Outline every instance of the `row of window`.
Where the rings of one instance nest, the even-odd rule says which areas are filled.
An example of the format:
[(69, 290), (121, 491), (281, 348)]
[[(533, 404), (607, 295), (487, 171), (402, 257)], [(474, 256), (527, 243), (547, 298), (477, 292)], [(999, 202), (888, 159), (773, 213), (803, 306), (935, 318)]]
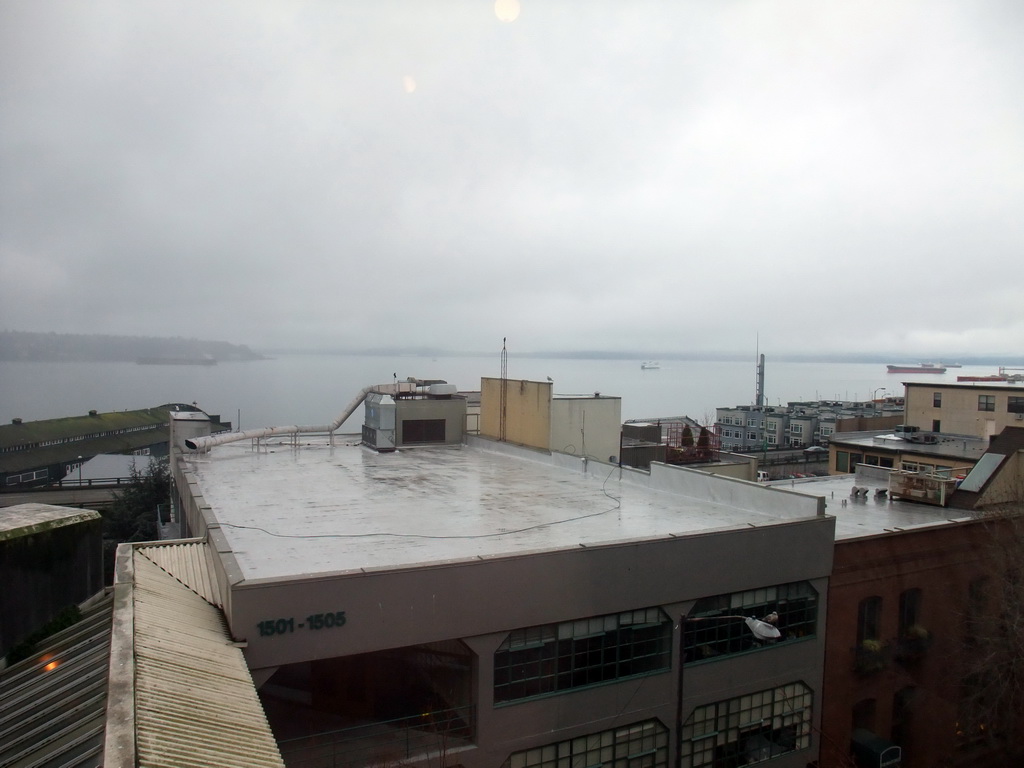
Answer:
[[(880, 630), (883, 601), (880, 596), (873, 596), (862, 599), (858, 607), (857, 644), (859, 648), (867, 640), (881, 640)], [(921, 589), (913, 588), (901, 592), (899, 600), (898, 631), (898, 638), (904, 638), (910, 636), (913, 628), (918, 626), (921, 607), (922, 595)]]
[[(983, 394), (978, 396), (978, 411), (993, 412), (996, 410), (996, 395), (992, 394)], [(1020, 396), (1007, 396), (1007, 412), (1017, 414), (1024, 413), (1024, 397)], [(935, 408), (942, 408), (942, 392), (934, 392), (932, 406)]]
[[(494, 655), (494, 703), (507, 703), (670, 670), (673, 620), (657, 607), (515, 630), (509, 634)], [(707, 661), (765, 647), (768, 643), (753, 636), (744, 618), (771, 616), (782, 636), (770, 644), (812, 636), (816, 633), (818, 594), (808, 582), (796, 582), (699, 599), (684, 621), (683, 640), (684, 663)]]
[[(722, 430), (721, 437), (725, 439), (731, 438), (742, 439), (745, 434), (740, 430), (732, 430), (727, 429)], [(758, 434), (755, 432), (746, 432), (746, 439), (750, 441), (758, 441)], [(773, 439), (775, 435), (768, 435), (769, 439)]]
[(669, 730), (656, 719), (644, 721), (627, 726), (603, 731), (576, 738), (513, 753), (503, 764), (502, 768), (582, 768), (588, 766), (602, 766), (606, 768), (667, 768)]
[(695, 708), (683, 727), (681, 750), (681, 765), (687, 768), (729, 768), (760, 763), (784, 754), (810, 746), (812, 714), (812, 692), (805, 684), (797, 682)]
[(164, 425), (150, 424), (99, 432), (65, 437), (31, 443), (24, 443), (0, 448), (0, 452), (4, 453), (24, 451), (48, 446), (65, 444), (141, 431), (159, 429)]
[(21, 483), (25, 483), (48, 478), (49, 470), (45, 468), (44, 469), (32, 471), (20, 474), (7, 476), (6, 481), (6, 485), (16, 485)]
[(640, 610), (518, 630), (510, 633), (494, 656), (494, 699), (496, 703), (509, 702), (670, 669), (671, 655), (672, 620), (657, 607)]
[[(780, 686), (697, 707), (683, 726), (680, 759), (682, 768), (733, 768), (744, 765), (753, 765), (810, 746), (813, 709), (812, 691), (800, 681)], [(656, 718), (512, 753), (501, 768), (584, 768), (588, 766), (602, 766), (606, 768), (667, 768), (669, 753), (669, 729)]]

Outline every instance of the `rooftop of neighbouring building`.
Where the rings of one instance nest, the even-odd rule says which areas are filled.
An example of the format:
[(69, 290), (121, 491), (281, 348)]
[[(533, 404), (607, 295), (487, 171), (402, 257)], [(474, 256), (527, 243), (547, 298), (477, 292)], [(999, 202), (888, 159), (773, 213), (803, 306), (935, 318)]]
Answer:
[[(888, 489), (889, 470), (861, 465), (856, 473), (792, 480), (773, 481), (767, 485), (825, 499), (826, 514), (836, 517), (835, 537), (837, 541), (930, 525), (943, 524), (951, 520), (963, 517), (963, 511), (922, 503), (892, 498), (880, 492)], [(851, 490), (855, 487), (867, 489), (865, 493), (853, 495)]]
[[(953, 463), (958, 459), (974, 463), (988, 450), (989, 440), (973, 436), (936, 433), (915, 433), (918, 437), (909, 439), (891, 431), (879, 431), (847, 432), (834, 434), (830, 438), (831, 445), (868, 450), (876, 450), (927, 455), (946, 459)], [(935, 442), (929, 442), (922, 438), (933, 435)]]
[(84, 510), (75, 510), (64, 507), (38, 503), (27, 503), (0, 509), (0, 540), (13, 539), (76, 524), (85, 521), (100, 520), (99, 512)]

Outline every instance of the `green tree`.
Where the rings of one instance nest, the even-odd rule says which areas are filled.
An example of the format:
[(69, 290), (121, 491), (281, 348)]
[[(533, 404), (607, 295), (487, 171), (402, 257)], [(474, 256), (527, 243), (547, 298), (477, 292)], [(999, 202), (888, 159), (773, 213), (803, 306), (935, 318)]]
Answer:
[(692, 430), (689, 425), (685, 425), (682, 434), (681, 445), (684, 447), (692, 447), (694, 444), (694, 439)]
[(151, 541), (157, 538), (157, 509), (161, 506), (165, 507), (169, 504), (171, 483), (167, 459), (158, 459), (151, 462), (146, 470), (141, 472), (133, 467), (130, 482), (123, 490), (117, 493), (111, 506), (104, 516), (105, 538), (117, 542)]

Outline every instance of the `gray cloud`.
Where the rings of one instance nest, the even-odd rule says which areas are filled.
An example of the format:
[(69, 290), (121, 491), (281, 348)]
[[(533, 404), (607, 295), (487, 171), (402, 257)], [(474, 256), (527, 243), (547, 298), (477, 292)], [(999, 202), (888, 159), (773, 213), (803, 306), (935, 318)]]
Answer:
[(268, 346), (418, 346), (492, 350), (505, 335), (526, 349), (749, 350), (755, 333), (773, 351), (918, 351), (922, 354), (1013, 353), (1024, 347), (1024, 271), (1018, 267), (1024, 194), (1023, 15), (1018, 3), (990, 1), (706, 3), (525, 1), (518, 21), (500, 24), (487, 0), (439, 2), (37, 2), (0, 2), (0, 325), (12, 329), (198, 336)]

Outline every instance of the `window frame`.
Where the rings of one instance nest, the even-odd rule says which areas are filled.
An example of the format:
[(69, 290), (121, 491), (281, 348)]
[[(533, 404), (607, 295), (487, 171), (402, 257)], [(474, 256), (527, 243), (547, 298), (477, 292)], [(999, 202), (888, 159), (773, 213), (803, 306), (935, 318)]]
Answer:
[(881, 624), (883, 601), (881, 596), (873, 595), (863, 598), (858, 605), (857, 634), (857, 646), (861, 647), (866, 640), (877, 641), (881, 639)]
[[(685, 664), (710, 663), (739, 654), (763, 650), (794, 641), (817, 636), (820, 594), (808, 580), (767, 586), (756, 589), (705, 597), (697, 600), (683, 620), (681, 653)], [(738, 615), (762, 617), (774, 612), (778, 615), (778, 626), (783, 635), (779, 640), (766, 643), (758, 641)]]
[(493, 688), (495, 706), (509, 705), (527, 700), (669, 671), (671, 667), (673, 622), (659, 606), (514, 630), (508, 634), (493, 656), (494, 673)]
[[(800, 680), (782, 685), (695, 707), (683, 725), (680, 742), (680, 765), (684, 768), (732, 768), (738, 765), (752, 765), (810, 747), (814, 703), (812, 689)], [(761, 755), (751, 759), (759, 750)]]

